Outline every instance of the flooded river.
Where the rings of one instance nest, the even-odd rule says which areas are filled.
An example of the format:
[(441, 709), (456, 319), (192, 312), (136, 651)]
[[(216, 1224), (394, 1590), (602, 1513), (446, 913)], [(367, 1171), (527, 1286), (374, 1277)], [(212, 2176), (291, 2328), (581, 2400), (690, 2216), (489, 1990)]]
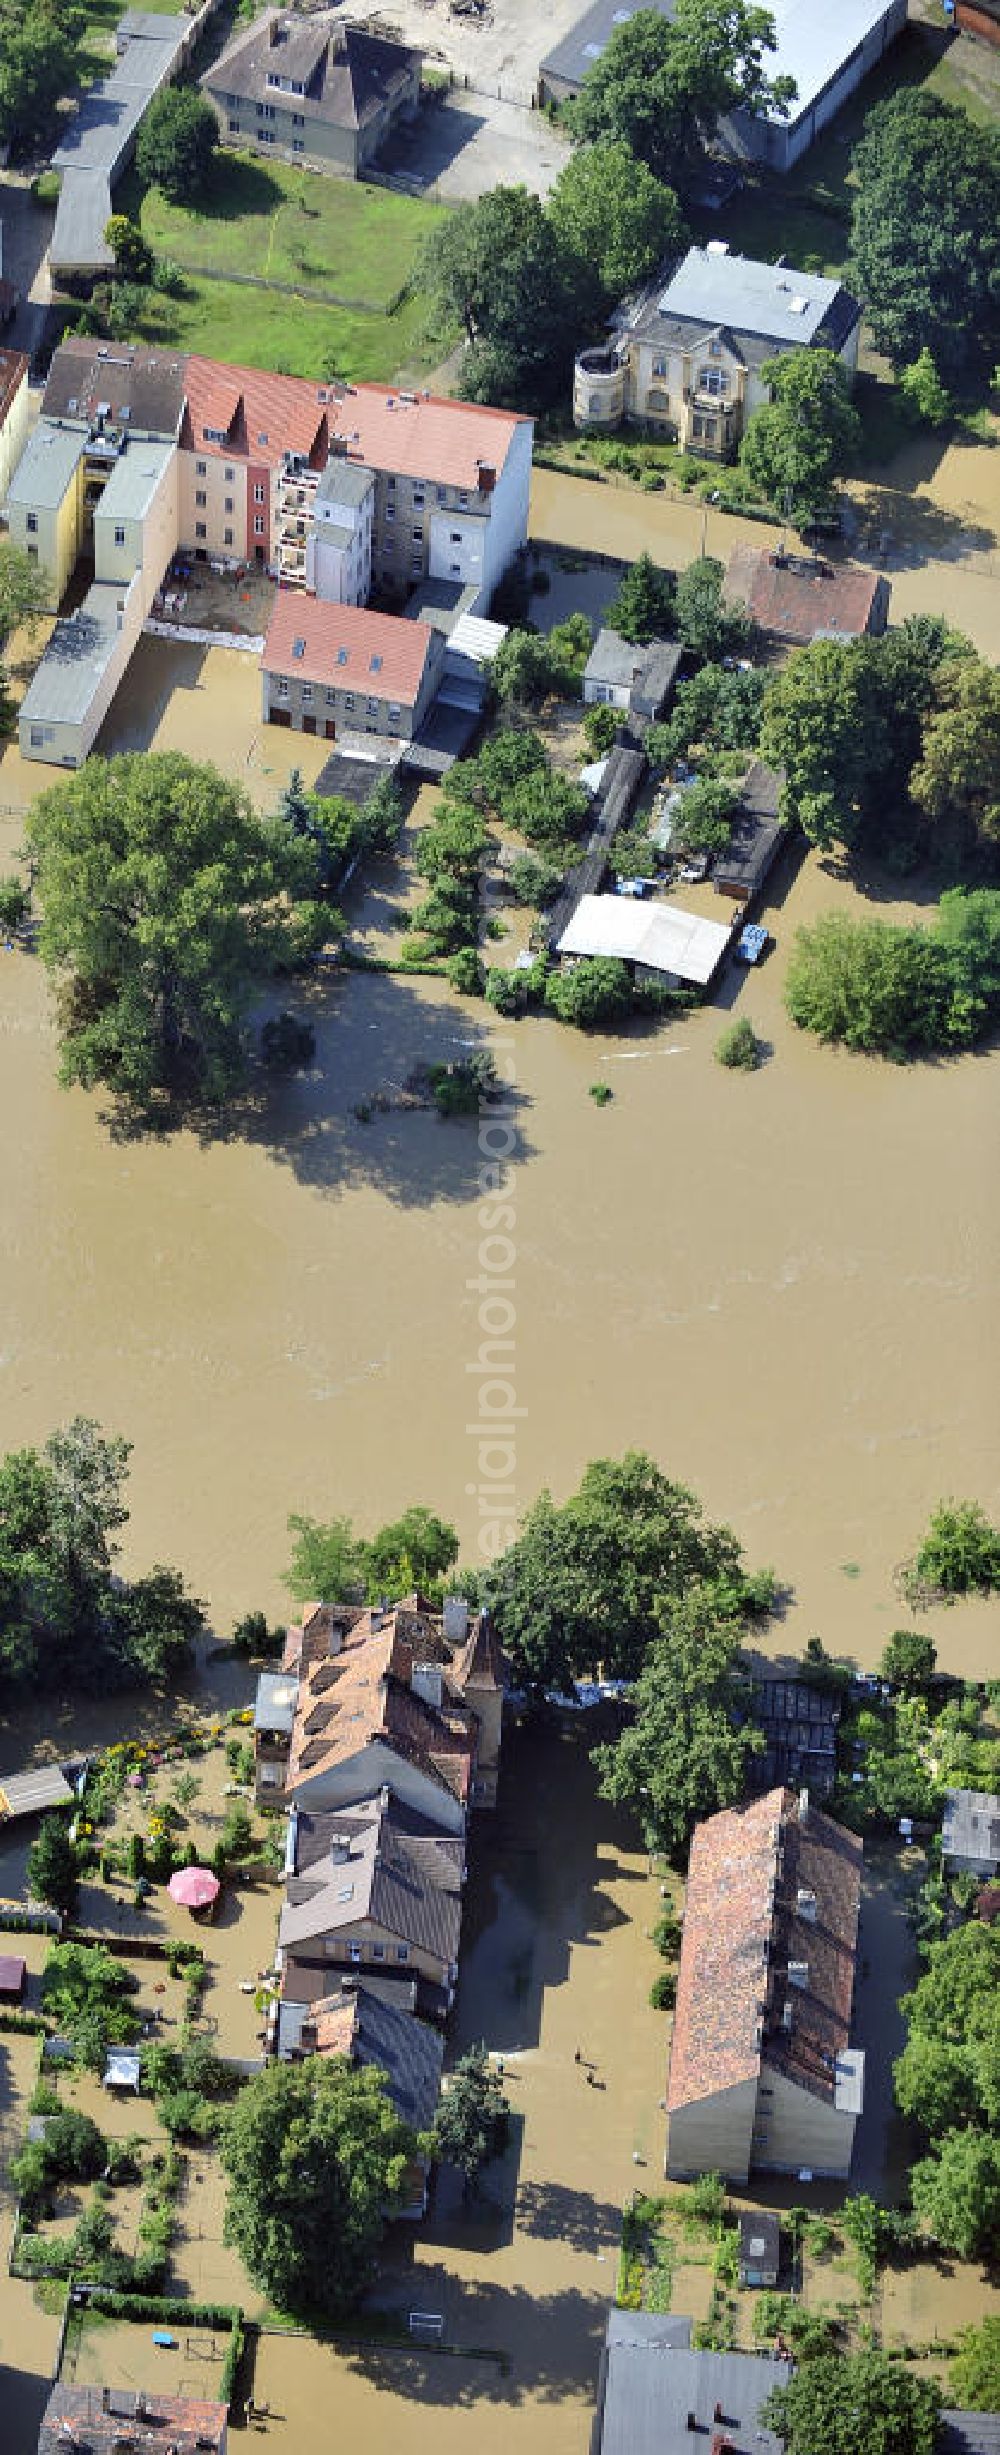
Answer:
[[(38, 1439), (80, 1409), (133, 1439), (129, 1561), (176, 1560), (223, 1629), (249, 1606), (281, 1611), (288, 1511), (348, 1512), (366, 1529), (418, 1499), (453, 1517), (473, 1558), (481, 1523), (505, 1529), (544, 1483), (565, 1494), (589, 1458), (641, 1444), (736, 1528), (753, 1562), (772, 1562), (790, 1592), (776, 1651), (817, 1635), (870, 1665), (901, 1612), (892, 1577), (943, 1492), (999, 1506), (996, 1287), (1000, 1242), (996, 1053), (902, 1070), (822, 1049), (787, 1026), (780, 993), (794, 926), (853, 895), (812, 856), (779, 877), (770, 916), (777, 947), (759, 975), (722, 982), (721, 1003), (745, 1010), (774, 1053), (756, 1077), (730, 1076), (713, 1062), (717, 1011), (620, 1041), (589, 1040), (541, 1018), (492, 1032), (512, 1098), (512, 1218), (481, 1222), (476, 1126), (393, 1109), (360, 1123), (354, 1111), (398, 1087), (417, 1060), (455, 1054), (489, 1029), (484, 1011), (433, 980), (358, 975), (309, 994), (318, 1064), (232, 1139), (116, 1143), (91, 1096), (59, 1091), (46, 980), (30, 958), (0, 950), (0, 1099), (6, 1154), (0, 1215), (0, 1446)], [(115, 708), (106, 747), (151, 736), (218, 760), (273, 803), (294, 756), (314, 774), (323, 746), (259, 729), (254, 661), (144, 641)], [(538, 475), (535, 527), (573, 541), (633, 548), (693, 516), (691, 507)], [(484, 1326), (513, 1341), (514, 1435), (483, 1458), (477, 1413), (481, 1306), (500, 1294)], [(971, 1673), (996, 1670), (996, 1614), (969, 1604), (930, 1622), (946, 1662)], [(47, 777), (8, 750), (0, 764), (0, 867), (19, 838), (18, 807)], [(413, 884), (395, 867), (377, 880), (352, 919), (385, 931)], [(587, 1095), (596, 1081), (614, 1090), (603, 1111)]]

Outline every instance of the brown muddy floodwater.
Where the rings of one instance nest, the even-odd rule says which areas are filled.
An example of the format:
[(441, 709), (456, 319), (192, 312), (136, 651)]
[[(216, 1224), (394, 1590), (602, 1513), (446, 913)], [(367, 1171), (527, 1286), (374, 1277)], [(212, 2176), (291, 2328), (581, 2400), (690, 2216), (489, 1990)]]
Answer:
[[(775, 1651), (815, 1634), (869, 1664), (902, 1614), (892, 1576), (944, 1492), (999, 1506), (996, 1285), (1000, 1235), (996, 1052), (905, 1070), (822, 1049), (787, 1025), (780, 990), (795, 925), (856, 895), (811, 856), (779, 873), (768, 915), (777, 944), (759, 975), (722, 978), (717, 1004), (747, 1012), (774, 1054), (754, 1078), (732, 1077), (713, 1062), (718, 1010), (618, 1040), (587, 1039), (542, 1018), (504, 1028), (437, 980), (359, 974), (303, 993), (317, 1032), (317, 1064), (226, 1139), (116, 1142), (94, 1097), (58, 1089), (49, 992), (37, 963), (0, 948), (0, 1100), (6, 1155), (0, 1211), (0, 1447), (35, 1441), (80, 1409), (133, 1439), (129, 1562), (174, 1561), (206, 1599), (219, 1630), (252, 1605), (280, 1612), (288, 1512), (349, 1513), (367, 1530), (416, 1499), (454, 1519), (473, 1558), (482, 1521), (503, 1535), (544, 1483), (565, 1494), (589, 1458), (641, 1444), (738, 1531), (752, 1562), (771, 1562), (791, 1592)], [(243, 776), (261, 807), (273, 802), (294, 759), (314, 775), (323, 745), (260, 728), (254, 660), (143, 641), (103, 744), (173, 743)], [(513, 1087), (511, 1216), (483, 1217), (476, 1126), (391, 1109), (359, 1123), (354, 1110), (398, 1089), (417, 1059), (452, 1055), (486, 1035)], [(535, 526), (574, 543), (656, 543), (680, 560), (674, 529), (692, 507), (539, 474)], [(480, 1456), (478, 1358), (484, 1332), (513, 1339), (514, 1437)], [(972, 1674), (996, 1670), (996, 1613), (971, 1603), (930, 1621), (946, 1663)], [(0, 865), (19, 842), (19, 810), (49, 777), (8, 750), (0, 762)], [(414, 889), (404, 863), (385, 867), (350, 916), (375, 944)], [(711, 512), (706, 542), (719, 551), (738, 529)], [(615, 1092), (603, 1111), (587, 1095), (596, 1081)]]

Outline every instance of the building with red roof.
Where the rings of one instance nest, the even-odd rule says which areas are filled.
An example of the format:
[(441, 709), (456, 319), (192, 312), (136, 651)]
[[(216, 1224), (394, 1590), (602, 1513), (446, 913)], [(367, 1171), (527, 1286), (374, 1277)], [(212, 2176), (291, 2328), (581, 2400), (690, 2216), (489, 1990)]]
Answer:
[(730, 554), (723, 589), (724, 602), (731, 607), (746, 607), (757, 630), (774, 650), (783, 652), (825, 636), (845, 640), (885, 631), (891, 586), (881, 574), (854, 563), (833, 563), (822, 558), (739, 546)]
[(743, 2185), (752, 2169), (846, 2178), (863, 2097), (864, 2056), (850, 2042), (862, 1875), (862, 1841), (812, 1806), (807, 1792), (776, 1789), (746, 1807), (725, 1810), (697, 1826), (692, 1840), (669, 2074), (667, 2172), (677, 2178), (714, 2170)]
[(52, 2389), (39, 2433), (38, 2455), (133, 2455), (200, 2455), (226, 2455), (228, 2407), (220, 2402), (116, 2387), (71, 2385), (60, 2380)]
[(444, 660), (443, 635), (426, 624), (282, 590), (276, 597), (261, 662), (263, 719), (332, 740), (346, 731), (406, 740), (413, 739), (436, 694)]

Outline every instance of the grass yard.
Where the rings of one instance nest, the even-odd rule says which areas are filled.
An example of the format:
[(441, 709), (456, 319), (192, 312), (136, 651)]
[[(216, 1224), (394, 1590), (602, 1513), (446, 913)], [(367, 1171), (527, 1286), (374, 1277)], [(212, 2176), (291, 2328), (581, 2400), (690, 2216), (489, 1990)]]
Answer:
[(423, 301), (409, 298), (392, 316), (377, 310), (339, 309), (265, 289), (252, 289), (232, 282), (186, 277), (184, 295), (177, 299), (150, 292), (135, 332), (139, 339), (202, 353), (226, 362), (279, 371), (317, 382), (338, 375), (349, 381), (404, 381), (429, 371), (439, 354), (422, 340)]
[(262, 164), (247, 155), (219, 154), (210, 189), (196, 211), (169, 204), (158, 189), (146, 192), (141, 205), (141, 228), (153, 250), (191, 272), (245, 273), (350, 307), (387, 311), (410, 279), (417, 247), (441, 219), (444, 209), (373, 186), (326, 177), (280, 164)]

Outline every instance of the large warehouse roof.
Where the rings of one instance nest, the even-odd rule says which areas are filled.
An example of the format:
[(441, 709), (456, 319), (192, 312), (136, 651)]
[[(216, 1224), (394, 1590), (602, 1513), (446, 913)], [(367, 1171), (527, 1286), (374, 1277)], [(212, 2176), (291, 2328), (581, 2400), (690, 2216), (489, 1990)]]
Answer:
[[(765, 58), (768, 77), (792, 76), (797, 88), (797, 98), (790, 107), (787, 124), (792, 124), (806, 111), (866, 38), (891, 11), (895, 0), (769, 0), (778, 47)], [(577, 91), (619, 25), (636, 13), (637, 0), (631, 6), (619, 0), (596, 0), (540, 65), (541, 83), (554, 82)], [(659, 14), (672, 19), (674, 0), (648, 0)]]
[(667, 902), (646, 903), (636, 898), (610, 895), (584, 895), (557, 945), (559, 955), (604, 956), (635, 962), (704, 987), (710, 982), (732, 937), (731, 925), (699, 917)]

